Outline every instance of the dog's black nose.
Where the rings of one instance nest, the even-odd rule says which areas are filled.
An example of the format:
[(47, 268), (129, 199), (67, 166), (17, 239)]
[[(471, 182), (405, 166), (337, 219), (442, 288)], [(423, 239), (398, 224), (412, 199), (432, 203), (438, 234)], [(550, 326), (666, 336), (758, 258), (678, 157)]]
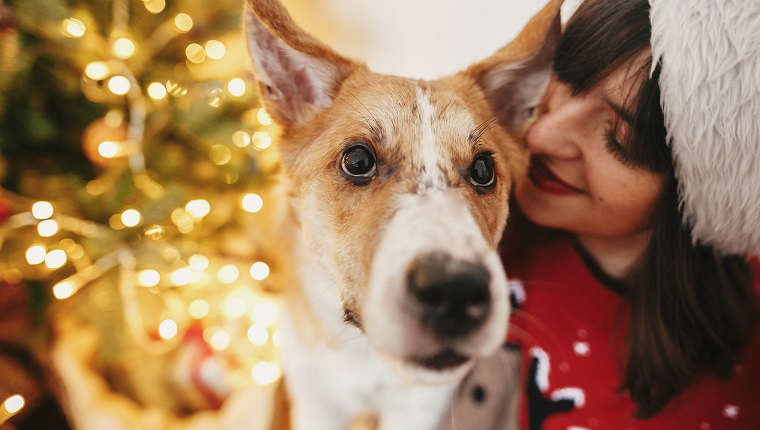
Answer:
[(423, 323), (431, 329), (440, 337), (446, 338), (464, 336), (482, 324), (489, 314), (491, 303), (491, 298), (489, 286), (490, 274), (486, 267), (481, 264), (453, 259), (445, 254), (429, 254), (416, 259), (408, 269), (407, 284), (411, 295), (416, 301)]

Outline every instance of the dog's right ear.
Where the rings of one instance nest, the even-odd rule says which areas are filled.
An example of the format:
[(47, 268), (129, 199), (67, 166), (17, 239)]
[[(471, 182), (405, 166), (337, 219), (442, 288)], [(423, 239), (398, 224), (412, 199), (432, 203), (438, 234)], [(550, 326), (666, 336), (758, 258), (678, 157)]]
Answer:
[(245, 24), (249, 49), (264, 104), (275, 121), (285, 128), (295, 125), (302, 125), (312, 119), (316, 113), (330, 105), (341, 83), (350, 73), (361, 65), (339, 55), (298, 27), (283, 6), (276, 0), (248, 0), (245, 15)]

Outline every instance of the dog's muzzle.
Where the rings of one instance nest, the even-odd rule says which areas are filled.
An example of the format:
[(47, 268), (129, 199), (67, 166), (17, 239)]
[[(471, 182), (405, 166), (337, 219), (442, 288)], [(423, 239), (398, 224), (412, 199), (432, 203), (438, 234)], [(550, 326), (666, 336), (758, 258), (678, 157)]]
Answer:
[(489, 286), (491, 274), (483, 264), (466, 261), (456, 260), (445, 254), (433, 253), (417, 257), (407, 269), (407, 288), (413, 300), (413, 312), (417, 314), (424, 327), (431, 331), (440, 340), (452, 340), (466, 336), (482, 325), (489, 315), (492, 301)]

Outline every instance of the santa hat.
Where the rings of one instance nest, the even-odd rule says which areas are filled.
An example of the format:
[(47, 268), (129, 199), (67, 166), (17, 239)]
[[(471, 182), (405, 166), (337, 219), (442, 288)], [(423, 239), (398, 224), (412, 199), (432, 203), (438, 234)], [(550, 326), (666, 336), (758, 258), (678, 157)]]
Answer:
[(668, 141), (672, 151), (685, 224), (691, 227), (695, 241), (711, 246), (724, 253), (760, 254), (760, 0), (650, 0), (651, 10), (653, 65), (661, 64), (660, 87)]

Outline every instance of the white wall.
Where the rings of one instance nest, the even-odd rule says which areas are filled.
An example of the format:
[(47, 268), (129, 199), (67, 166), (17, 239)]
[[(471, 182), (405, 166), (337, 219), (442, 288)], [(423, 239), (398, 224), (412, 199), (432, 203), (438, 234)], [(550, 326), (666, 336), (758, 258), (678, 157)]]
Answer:
[(489, 55), (515, 37), (529, 18), (544, 6), (548, 0), (298, 0), (282, 0), (298, 24), (343, 55), (366, 62), (370, 67), (379, 72), (418, 78), (432, 78), (453, 73)]

